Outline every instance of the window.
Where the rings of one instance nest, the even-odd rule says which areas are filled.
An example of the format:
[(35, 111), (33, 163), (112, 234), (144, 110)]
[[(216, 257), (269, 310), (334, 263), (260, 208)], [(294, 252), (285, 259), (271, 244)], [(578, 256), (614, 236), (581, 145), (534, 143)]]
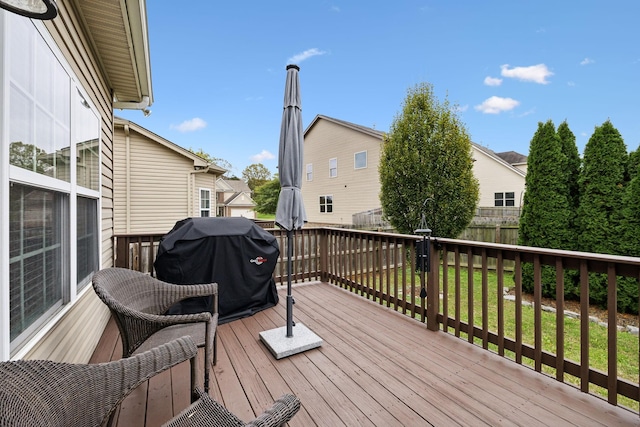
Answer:
[(92, 104), (52, 39), (42, 23), (6, 13), (0, 16), (0, 51), (5, 51), (5, 61), (0, 62), (0, 100), (0, 111), (6, 111), (6, 132), (0, 133), (0, 147), (8, 156), (0, 167), (8, 169), (8, 179), (1, 182), (2, 190), (9, 192), (8, 216), (9, 220), (8, 259), (0, 260), (3, 272), (8, 267), (8, 284), (0, 282), (2, 292), (9, 292), (9, 336), (0, 335), (0, 340), (10, 343), (10, 353), (14, 352), (64, 305), (76, 298), (79, 290), (84, 289), (100, 264), (100, 190), (101, 184), (100, 123), (98, 111)]
[(332, 196), (330, 195), (327, 195), (319, 197), (320, 211), (322, 213), (332, 213), (333, 211), (333, 205)]
[(504, 206), (511, 207), (515, 206), (515, 201), (514, 192), (508, 192), (504, 193), (495, 193), (495, 201), (494, 206), (499, 207)]
[(306, 165), (306, 180), (308, 181), (312, 181), (313, 179), (313, 165), (310, 163)]
[(367, 166), (367, 151), (360, 151), (362, 152), (355, 153), (354, 156), (354, 169), (359, 169), (366, 168)]
[(10, 187), (9, 265), (10, 283), (10, 339), (13, 340), (30, 330), (30, 326), (43, 323), (37, 321), (49, 310), (62, 304), (63, 290), (69, 275), (64, 248), (68, 247), (67, 233), (69, 225), (68, 218), (69, 198), (62, 193), (13, 183)]
[(211, 207), (211, 190), (202, 188), (200, 190), (200, 217), (210, 217)]
[(338, 177), (337, 176), (337, 158), (333, 158), (329, 160), (329, 174), (330, 178)]

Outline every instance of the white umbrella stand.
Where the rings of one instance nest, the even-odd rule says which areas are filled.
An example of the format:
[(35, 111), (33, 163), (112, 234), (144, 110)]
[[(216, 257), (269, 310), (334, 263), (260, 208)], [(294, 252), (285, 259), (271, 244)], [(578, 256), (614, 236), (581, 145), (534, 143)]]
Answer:
[(303, 137), (301, 111), (301, 100), (299, 86), (299, 67), (295, 65), (288, 65), (284, 99), (284, 108), (281, 129), (279, 148), (279, 161), (278, 170), (281, 188), (276, 213), (276, 224), (281, 228), (287, 230), (287, 298), (286, 303), (287, 313), (286, 326), (265, 331), (259, 333), (260, 340), (267, 346), (276, 359), (282, 358), (322, 346), (322, 339), (302, 324), (293, 322), (292, 269), (293, 245), (295, 241), (294, 230), (301, 228), (306, 220), (306, 214), (301, 194), (303, 151)]

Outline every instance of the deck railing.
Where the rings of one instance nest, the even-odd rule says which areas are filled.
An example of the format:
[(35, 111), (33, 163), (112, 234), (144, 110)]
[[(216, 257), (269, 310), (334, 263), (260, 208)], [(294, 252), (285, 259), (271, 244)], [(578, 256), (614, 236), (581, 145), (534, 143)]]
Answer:
[[(619, 360), (618, 336), (617, 283), (621, 276), (640, 280), (640, 258), (615, 256), (449, 239), (430, 239), (430, 272), (416, 272), (416, 244), (423, 239), (417, 236), (322, 227), (305, 229), (295, 232), (292, 277), (294, 282), (321, 280), (342, 287), (385, 306), (426, 323), (428, 329), (452, 334), (516, 362), (529, 365), (538, 372), (554, 376), (558, 381), (567, 382), (570, 377), (584, 393), (597, 390), (616, 406), (621, 395), (637, 405), (640, 400), (640, 381), (621, 378), (619, 374), (620, 363), (632, 363), (640, 370), (638, 358), (631, 362)], [(595, 369), (591, 364), (589, 300), (589, 276), (592, 272), (606, 275), (608, 286), (608, 302), (606, 370)], [(157, 235), (130, 236), (115, 236), (116, 254), (115, 265), (153, 273), (153, 247), (161, 238)], [(564, 273), (568, 270), (576, 271), (580, 283), (579, 344), (579, 360), (572, 360), (565, 356), (568, 335), (565, 331)], [(556, 268), (555, 321), (551, 332), (554, 351), (549, 351), (549, 331), (543, 328), (544, 307), (542, 303), (542, 269), (544, 265)], [(524, 264), (533, 265), (534, 285), (533, 303), (525, 310), (533, 310), (532, 321), (527, 323), (524, 315), (522, 273)], [(277, 283), (286, 283), (286, 232), (279, 229), (268, 229), (279, 240), (280, 256), (274, 275)], [(510, 288), (514, 302), (505, 302), (504, 288)], [(533, 340), (523, 338), (525, 330), (533, 330)], [(421, 297), (424, 280), (427, 279), (426, 298)], [(505, 325), (513, 326), (512, 332), (506, 331)], [(511, 308), (507, 317), (507, 303)]]

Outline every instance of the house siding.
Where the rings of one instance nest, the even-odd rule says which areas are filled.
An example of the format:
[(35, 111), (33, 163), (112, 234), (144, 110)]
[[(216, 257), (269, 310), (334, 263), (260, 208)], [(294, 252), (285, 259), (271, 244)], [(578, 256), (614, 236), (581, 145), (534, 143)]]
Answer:
[(114, 176), (114, 205), (116, 217), (115, 226), (115, 234), (132, 233), (166, 233), (174, 226), (175, 222), (193, 214), (193, 206), (196, 189), (193, 188), (193, 178), (190, 173), (193, 169), (193, 160), (178, 155), (170, 149), (130, 129), (127, 143), (126, 131), (119, 126), (116, 131), (115, 154), (115, 162), (119, 165)]
[[(85, 90), (98, 110), (101, 122), (101, 181), (101, 257), (100, 264), (103, 268), (113, 266), (113, 205), (112, 201), (113, 187), (112, 147), (113, 135), (113, 117), (111, 105), (111, 95), (105, 77), (101, 71), (96, 58), (91, 52), (86, 35), (81, 26), (81, 20), (69, 2), (57, 2), (59, 16), (54, 20), (45, 22), (45, 26), (72, 69), (78, 82)], [(88, 362), (110, 316), (107, 308), (99, 300), (88, 284), (89, 288), (82, 292), (76, 300), (66, 306), (57, 317), (42, 332), (42, 336), (34, 337), (33, 342), (24, 347), (29, 350), (20, 358), (31, 359), (45, 359), (75, 363), (84, 363)]]
[(520, 170), (504, 165), (504, 167), (496, 167), (496, 161), (483, 151), (473, 146), (473, 156), (474, 160), (473, 169), (474, 176), (478, 178), (480, 191), (479, 207), (493, 207), (495, 200), (495, 193), (514, 192), (515, 200), (515, 208), (520, 206), (525, 187), (525, 174)]
[[(309, 223), (351, 224), (353, 214), (381, 207), (379, 196), (380, 187), (379, 183), (378, 166), (380, 159), (381, 139), (327, 120), (320, 119), (305, 133), (304, 148), (304, 165), (313, 163), (313, 181), (306, 181), (306, 173), (303, 173), (302, 192)], [(320, 195), (333, 195), (333, 213), (320, 213), (319, 200)], [(354, 153), (367, 150), (367, 167), (362, 169), (354, 169)], [(329, 178), (329, 161), (333, 158), (337, 158), (337, 177)]]
[[(380, 184), (378, 168), (380, 161), (383, 141), (382, 134), (370, 129), (324, 116), (317, 116), (305, 132), (302, 192), (309, 223), (352, 225), (352, 214), (380, 208)], [(480, 192), (479, 207), (495, 207), (495, 193), (514, 192), (515, 207), (519, 207), (525, 188), (526, 164), (520, 164), (518, 168), (507, 163), (488, 149), (472, 143), (473, 173), (479, 182)], [(320, 213), (319, 199), (321, 195), (333, 195), (333, 213)], [(367, 150), (367, 169), (354, 169), (354, 153)], [(338, 172), (335, 178), (329, 177), (329, 159), (337, 158)], [(313, 181), (306, 181), (306, 166), (310, 162), (313, 166)]]

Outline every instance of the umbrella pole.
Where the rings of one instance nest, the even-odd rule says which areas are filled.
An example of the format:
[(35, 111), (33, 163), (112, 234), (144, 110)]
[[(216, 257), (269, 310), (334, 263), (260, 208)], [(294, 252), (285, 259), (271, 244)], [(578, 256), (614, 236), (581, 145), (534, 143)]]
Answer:
[(287, 250), (288, 254), (287, 259), (287, 269), (288, 273), (287, 284), (287, 324), (286, 337), (293, 337), (293, 306), (294, 302), (292, 294), (292, 264), (293, 250), (292, 246), (293, 240), (293, 230), (287, 230)]

